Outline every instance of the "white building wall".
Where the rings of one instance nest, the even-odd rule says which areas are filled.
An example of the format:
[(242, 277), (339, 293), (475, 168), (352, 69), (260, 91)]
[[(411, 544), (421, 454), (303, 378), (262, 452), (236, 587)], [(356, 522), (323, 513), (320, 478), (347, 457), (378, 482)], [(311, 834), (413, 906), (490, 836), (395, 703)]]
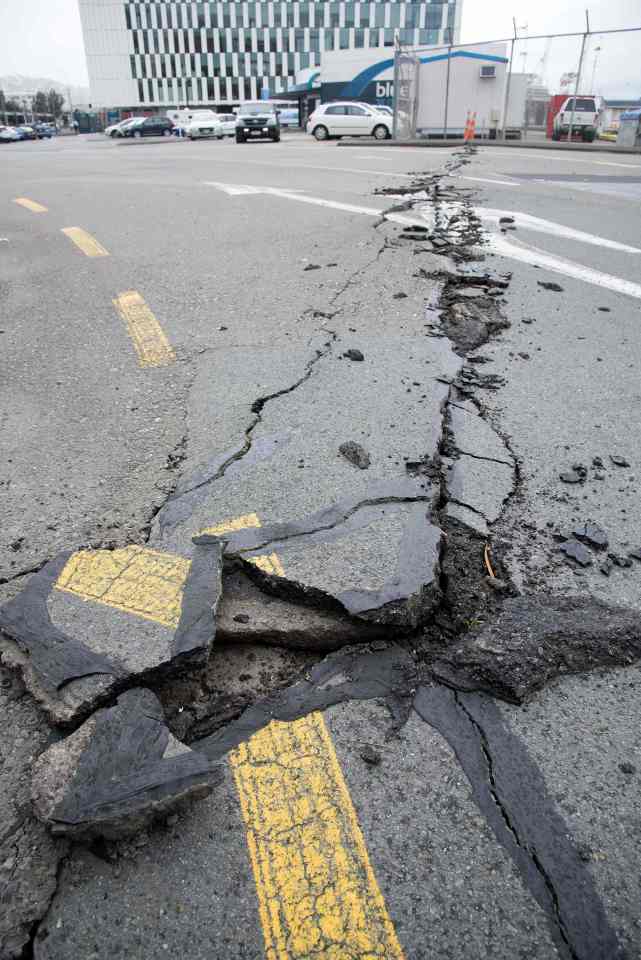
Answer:
[(83, 33), (91, 93), (90, 101), (94, 110), (115, 105), (130, 106), (139, 103), (137, 84), (131, 76), (130, 56), (133, 52), (131, 37), (125, 24), (124, 4), (106, 0), (78, 0)]

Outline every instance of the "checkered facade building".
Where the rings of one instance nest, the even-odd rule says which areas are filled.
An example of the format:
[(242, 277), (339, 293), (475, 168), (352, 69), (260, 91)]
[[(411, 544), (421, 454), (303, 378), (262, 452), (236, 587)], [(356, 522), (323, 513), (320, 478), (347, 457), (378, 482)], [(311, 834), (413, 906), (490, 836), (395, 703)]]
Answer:
[(341, 0), (242, 2), (181, 2), (170, 0), (79, 0), (92, 94), (95, 106), (200, 104), (234, 102), (260, 98), (263, 89), (277, 95), (294, 85), (297, 72), (320, 65), (323, 51), (392, 47), (396, 31), (404, 44), (429, 45), (440, 43), (450, 36), (456, 41), (461, 2), (360, 2)]

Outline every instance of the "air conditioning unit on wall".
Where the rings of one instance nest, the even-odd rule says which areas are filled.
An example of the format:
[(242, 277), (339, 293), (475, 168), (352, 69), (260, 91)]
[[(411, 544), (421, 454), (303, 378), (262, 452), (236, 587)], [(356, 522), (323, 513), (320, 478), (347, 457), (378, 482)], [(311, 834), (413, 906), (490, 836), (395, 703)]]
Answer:
[(496, 78), (496, 67), (493, 63), (492, 65), (485, 65), (481, 66), (480, 71), (480, 78), (484, 79), (492, 78)]

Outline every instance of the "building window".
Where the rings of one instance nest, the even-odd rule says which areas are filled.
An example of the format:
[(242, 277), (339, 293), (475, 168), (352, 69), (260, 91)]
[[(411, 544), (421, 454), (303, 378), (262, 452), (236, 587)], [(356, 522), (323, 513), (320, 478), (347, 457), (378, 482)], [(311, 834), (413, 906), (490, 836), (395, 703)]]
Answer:
[(441, 27), (443, 16), (443, 9), (441, 4), (430, 4), (427, 6), (426, 17), (426, 28), (433, 30), (437, 30)]
[(142, 80), (138, 80), (138, 88), (139, 102), (144, 103), (143, 81)]
[(349, 49), (349, 30), (344, 28), (339, 30), (339, 49)]

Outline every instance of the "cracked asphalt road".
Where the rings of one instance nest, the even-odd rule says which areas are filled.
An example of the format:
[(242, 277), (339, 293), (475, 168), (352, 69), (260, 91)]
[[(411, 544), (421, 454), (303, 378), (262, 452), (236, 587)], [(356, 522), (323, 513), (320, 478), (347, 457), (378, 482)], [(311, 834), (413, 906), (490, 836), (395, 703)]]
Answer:
[[(405, 464), (440, 455), (448, 384), (462, 365), (446, 340), (432, 337), (424, 309), (438, 288), (443, 259), (395, 242), (401, 227), (346, 211), (257, 193), (230, 195), (207, 185), (209, 181), (299, 191), (332, 203), (386, 207), (373, 190), (441, 170), (451, 151), (338, 149), (292, 136), (279, 144), (145, 144), (122, 148), (96, 138), (33, 144), (0, 156), (8, 244), (0, 248), (6, 366), (0, 591), (6, 600), (22, 585), (15, 575), (39, 565), (63, 548), (141, 543), (187, 555), (194, 531), (255, 513), (244, 528), (302, 519), (345, 495), (364, 497), (373, 479), (407, 480)], [(385, 906), (367, 914), (374, 956), (441, 957), (631, 958), (641, 949), (636, 868), (640, 852), (638, 667), (555, 680), (522, 707), (428, 685), (384, 663), (375, 676), (355, 660), (315, 676), (312, 656), (261, 648), (248, 628), (242, 648), (215, 647), (199, 701), (187, 687), (161, 692), (174, 729), (218, 757), (273, 715), (289, 720), (321, 710)], [(618, 553), (641, 542), (633, 508), (637, 474), (637, 342), (632, 328), (637, 301), (497, 256), (488, 265), (514, 274), (502, 308), (513, 326), (475, 351), (491, 361), (474, 369), (504, 378), (501, 390), (473, 390), (475, 402), (519, 460), (518, 485), (493, 531), (492, 554), (520, 588), (605, 599), (639, 609), (639, 565), (600, 574), (597, 559), (585, 573), (563, 562), (554, 535), (573, 521), (598, 520)], [(21, 687), (9, 680), (2, 749), (15, 745), (9, 778), (21, 780), (16, 799), (6, 791), (10, 841), (1, 879), (13, 884), (29, 848), (42, 852), (24, 923), (35, 958), (181, 955), (259, 959), (266, 955), (236, 776), (225, 763), (223, 787), (163, 825), (115, 847), (74, 847), (61, 868), (51, 910), (37, 925), (56, 884), (57, 856), (41, 827), (26, 816), (25, 758), (53, 737)], [(531, 183), (546, 159), (493, 150), (477, 154), (450, 182), (477, 191), (473, 202), (503, 209), (518, 210), (635, 245), (636, 200), (618, 180), (590, 201), (617, 220), (608, 232), (579, 189)], [(503, 500), (493, 474), (483, 484), (478, 464), (510, 470), (504, 445), (461, 417), (462, 395), (450, 421), (458, 448), (476, 467), (459, 488), (490, 521)], [(112, 298), (139, 290), (177, 354), (174, 365), (142, 370)], [(547, 251), (634, 281), (634, 257), (539, 234), (533, 239)], [(305, 636), (299, 608), (280, 597), (268, 614), (264, 637)], [(110, 253), (94, 262), (85, 259), (59, 231), (82, 224)], [(337, 453), (347, 439), (365, 445), (373, 463), (361, 472)], [(511, 191), (460, 177), (490, 178), (517, 168), (531, 175)], [(132, 620), (122, 604), (108, 626), (115, 643), (131, 642)], [(569, 491), (557, 474), (580, 460), (590, 468), (589, 481)], [(226, 629), (237, 611), (254, 608), (266, 596), (242, 583)], [(324, 939), (322, 957), (363, 955), (338, 933), (331, 950)], [(30, 196), (49, 208), (42, 219), (10, 203), (15, 196)], [(356, 542), (338, 573), (357, 568), (370, 544)], [(318, 943), (293, 938), (283, 955), (300, 960)], [(333, 631), (329, 612), (316, 610), (315, 636)], [(306, 877), (327, 837), (310, 837)], [(304, 725), (297, 734), (304, 748), (325, 734)], [(427, 474), (423, 490), (437, 506), (439, 482)], [(370, 555), (380, 559), (392, 540), (387, 530)], [(563, 293), (541, 291), (537, 280), (562, 282)], [(363, 351), (363, 363), (338, 358), (350, 347)], [(268, 902), (287, 914), (285, 887)], [(601, 455), (606, 480), (595, 480), (592, 457)], [(611, 465), (608, 454), (628, 455), (630, 469)], [(479, 539), (469, 559), (484, 574)], [(272, 694), (264, 713), (251, 705)], [(83, 632), (82, 603), (72, 621)], [(278, 817), (277, 795), (264, 803)], [(270, 786), (254, 782), (249, 798)], [(375, 587), (382, 571), (367, 570)], [(356, 891), (366, 905), (371, 888)], [(289, 687), (302, 674), (305, 689)]]

